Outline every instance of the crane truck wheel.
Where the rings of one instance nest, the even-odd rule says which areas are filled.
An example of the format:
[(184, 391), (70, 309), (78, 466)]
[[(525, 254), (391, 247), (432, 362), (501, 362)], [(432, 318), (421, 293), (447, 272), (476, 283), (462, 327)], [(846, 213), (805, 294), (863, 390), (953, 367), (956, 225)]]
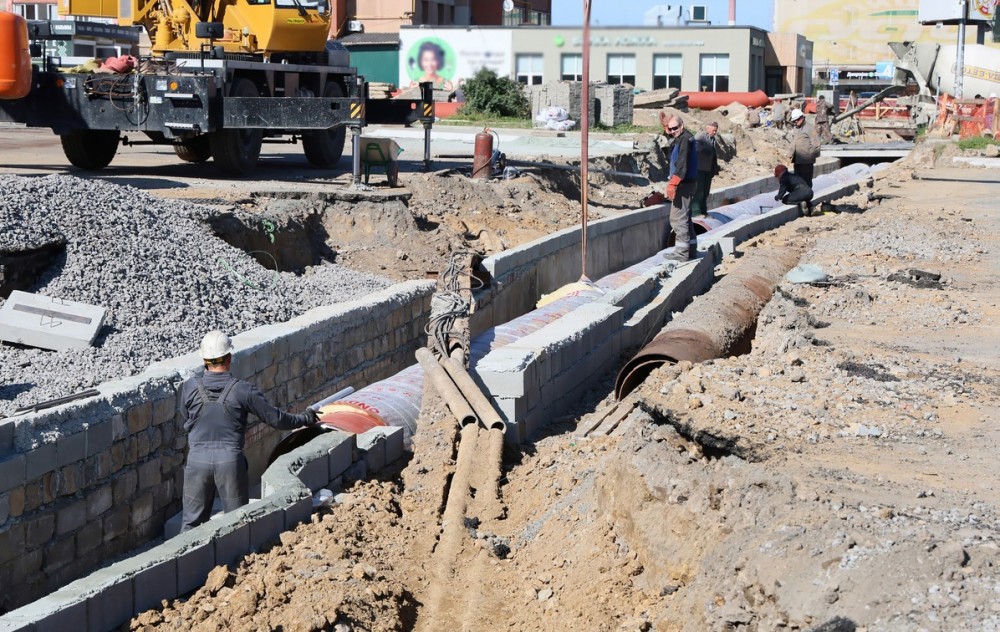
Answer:
[(108, 166), (116, 154), (119, 142), (119, 132), (104, 130), (76, 130), (60, 136), (65, 155), (72, 165), (83, 170), (96, 171)]
[[(246, 174), (253, 170), (258, 160), (262, 144), (263, 134), (262, 129), (222, 129), (210, 134), (210, 147), (212, 157), (218, 168), (225, 173), (238, 176)], [(236, 97), (256, 97), (260, 96), (259, 90), (251, 80), (244, 78), (236, 78), (233, 83), (229, 96)]]
[(183, 161), (194, 163), (202, 163), (208, 160), (212, 155), (210, 140), (207, 135), (201, 135), (196, 137), (184, 140), (173, 146), (176, 155)]
[[(346, 134), (346, 129), (343, 125), (332, 129), (303, 131), (302, 138), (304, 153), (309, 163), (317, 167), (330, 167), (338, 163), (343, 154)], [(344, 96), (343, 90), (339, 84), (332, 82), (328, 82), (323, 91), (323, 96), (329, 98), (339, 98)]]

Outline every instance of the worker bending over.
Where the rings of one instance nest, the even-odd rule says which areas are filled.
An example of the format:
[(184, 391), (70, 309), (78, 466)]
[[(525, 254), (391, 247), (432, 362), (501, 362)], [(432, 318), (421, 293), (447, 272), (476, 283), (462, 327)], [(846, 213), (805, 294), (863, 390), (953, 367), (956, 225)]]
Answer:
[(225, 512), (233, 511), (249, 501), (248, 465), (243, 452), (248, 413), (254, 413), (260, 420), (282, 431), (318, 423), (318, 415), (313, 409), (297, 415), (284, 412), (271, 405), (255, 385), (235, 378), (230, 372), (233, 346), (229, 337), (221, 331), (210, 331), (202, 341), (199, 350), (205, 366), (204, 375), (190, 378), (181, 386), (180, 403), (184, 429), (188, 432), (188, 457), (184, 472), (182, 532), (206, 522), (210, 518), (217, 489)]
[(775, 167), (774, 175), (779, 181), (779, 190), (774, 199), (788, 205), (798, 205), (803, 214), (808, 216), (813, 214), (812, 198), (814, 194), (810, 185), (806, 183), (804, 179), (792, 172), (788, 172), (786, 165), (780, 164)]

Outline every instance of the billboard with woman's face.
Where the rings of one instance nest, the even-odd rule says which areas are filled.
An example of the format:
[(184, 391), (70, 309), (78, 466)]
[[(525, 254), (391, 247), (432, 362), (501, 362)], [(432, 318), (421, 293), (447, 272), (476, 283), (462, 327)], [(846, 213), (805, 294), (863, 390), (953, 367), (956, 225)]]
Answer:
[(513, 70), (512, 33), (511, 29), (479, 29), (474, 27), (459, 29), (447, 29), (409, 28), (405, 27), (400, 30), (400, 86), (415, 86), (422, 82), (431, 81), (438, 90), (454, 90), (483, 67), (489, 68), (501, 76), (510, 76)]

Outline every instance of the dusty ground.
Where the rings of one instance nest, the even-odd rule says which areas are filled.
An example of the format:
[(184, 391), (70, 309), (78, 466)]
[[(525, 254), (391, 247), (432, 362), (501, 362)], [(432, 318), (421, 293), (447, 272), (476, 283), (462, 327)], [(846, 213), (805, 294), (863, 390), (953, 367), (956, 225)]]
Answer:
[[(446, 569), (441, 567), (442, 512), (455, 465), (457, 430), (434, 396), (428, 393), (412, 457), (399, 474), (350, 486), (335, 506), (233, 569), (217, 569), (204, 589), (133, 620), (132, 629), (261, 630), (497, 630), (1000, 630), (998, 472), (994, 465), (999, 440), (998, 261), (997, 177), (986, 171), (911, 170), (918, 160), (894, 169), (839, 208), (846, 212), (799, 220), (746, 246), (749, 250), (797, 239), (808, 243), (803, 262), (819, 264), (833, 278), (822, 286), (784, 284), (762, 313), (752, 353), (697, 366), (684, 364), (659, 370), (632, 396), (642, 413), (610, 436), (578, 439), (570, 422), (506, 458), (501, 513), (472, 504), (464, 536)], [(941, 283), (922, 288), (888, 276), (909, 268), (941, 273)], [(612, 404), (601, 390), (590, 401), (597, 411)]]

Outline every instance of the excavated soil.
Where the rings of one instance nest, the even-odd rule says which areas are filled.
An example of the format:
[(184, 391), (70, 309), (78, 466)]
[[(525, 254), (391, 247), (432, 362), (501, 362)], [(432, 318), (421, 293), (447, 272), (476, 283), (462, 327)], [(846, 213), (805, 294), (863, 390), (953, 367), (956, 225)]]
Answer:
[[(639, 411), (609, 436), (578, 438), (572, 421), (556, 424), (519, 453), (506, 453), (500, 512), (472, 502), (456, 550), (441, 555), (442, 517), (455, 466), (458, 428), (433, 393), (427, 393), (412, 456), (399, 472), (349, 486), (332, 507), (232, 569), (217, 568), (204, 588), (134, 619), (132, 630), (288, 630), (784, 630), (1000, 630), (1000, 594), (997, 448), (1000, 371), (997, 329), (999, 223), (994, 210), (998, 184), (969, 180), (969, 171), (912, 173), (903, 166), (880, 174), (873, 187), (837, 204), (837, 213), (799, 220), (743, 246), (746, 251), (794, 241), (805, 246), (802, 262), (818, 264), (831, 278), (821, 285), (782, 283), (761, 314), (752, 350), (744, 355), (693, 366), (688, 363), (658, 369), (629, 399)], [(939, 289), (908, 283), (910, 269), (941, 274)], [(612, 405), (607, 380), (589, 400), (597, 415)]]

